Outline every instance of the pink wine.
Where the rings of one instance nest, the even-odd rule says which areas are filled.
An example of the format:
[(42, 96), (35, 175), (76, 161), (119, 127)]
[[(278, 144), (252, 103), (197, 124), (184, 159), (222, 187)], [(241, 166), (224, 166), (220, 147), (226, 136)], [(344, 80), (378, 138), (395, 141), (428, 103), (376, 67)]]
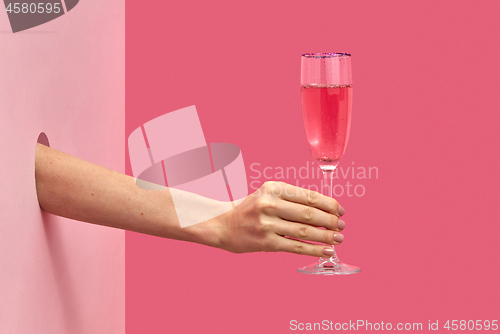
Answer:
[(333, 169), (337, 166), (345, 151), (348, 142), (350, 127), (350, 122), (352, 106), (352, 85), (301, 85), (301, 91), (302, 109), (306, 135), (310, 150), (313, 157), (323, 169)]

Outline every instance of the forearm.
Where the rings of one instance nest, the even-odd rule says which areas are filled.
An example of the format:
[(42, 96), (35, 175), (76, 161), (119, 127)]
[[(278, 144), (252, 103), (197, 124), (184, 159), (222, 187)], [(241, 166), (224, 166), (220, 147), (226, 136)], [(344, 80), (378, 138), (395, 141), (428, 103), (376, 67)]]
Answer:
[[(194, 194), (174, 189), (152, 190), (141, 189), (135, 183), (134, 178), (38, 144), (35, 162), (35, 174), (38, 197), (41, 208), (49, 213), (85, 222), (128, 230), (167, 238), (194, 242), (227, 250), (235, 253), (265, 251), (282, 251), (309, 255), (317, 257), (334, 254), (331, 247), (312, 244), (305, 241), (310, 241), (336, 245), (342, 242), (344, 236), (339, 232), (345, 228), (345, 223), (338, 218), (345, 212), (335, 200), (315, 192), (277, 182), (267, 182), (256, 192), (248, 196), (233, 209), (233, 203), (220, 202)], [(186, 227), (181, 228), (178, 217), (180, 216)], [(203, 217), (216, 217), (205, 221)], [(171, 194), (175, 195), (175, 207)], [(156, 185), (151, 189), (156, 189), (160, 186)]]
[(35, 167), (36, 186), (40, 205), (43, 210), (53, 214), (85, 222), (143, 233), (168, 238), (195, 242), (219, 248), (219, 232), (216, 219), (185, 228), (180, 227), (177, 216), (169, 190), (144, 190), (136, 186), (134, 178), (63, 153), (45, 146), (37, 144)]

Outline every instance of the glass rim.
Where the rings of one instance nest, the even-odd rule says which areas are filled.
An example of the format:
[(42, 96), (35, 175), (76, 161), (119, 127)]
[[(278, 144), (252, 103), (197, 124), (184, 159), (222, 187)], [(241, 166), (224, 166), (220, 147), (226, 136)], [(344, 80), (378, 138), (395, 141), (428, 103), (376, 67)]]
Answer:
[(341, 52), (337, 53), (307, 53), (301, 54), (302, 57), (307, 58), (332, 58), (339, 57), (337, 58), (344, 57), (350, 57), (351, 55), (352, 54)]

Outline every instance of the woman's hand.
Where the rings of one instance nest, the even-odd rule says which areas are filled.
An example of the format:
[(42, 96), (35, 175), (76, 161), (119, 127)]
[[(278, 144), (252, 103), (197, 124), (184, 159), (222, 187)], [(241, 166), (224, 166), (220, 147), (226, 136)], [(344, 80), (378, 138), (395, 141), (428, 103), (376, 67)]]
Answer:
[[(344, 237), (339, 232), (345, 228), (345, 223), (338, 218), (344, 214), (344, 210), (336, 200), (316, 192), (279, 182), (266, 182), (262, 187), (225, 215), (221, 216), (223, 227), (221, 231), (220, 248), (236, 253), (263, 251), (270, 252), (281, 251), (318, 257), (333, 256), (333, 248), (309, 243), (301, 240), (319, 242), (331, 245), (336, 245), (342, 242)], [(317, 227), (324, 227), (324, 230)]]
[(181, 228), (176, 209), (194, 210), (195, 202), (185, 208), (175, 208), (170, 191), (160, 190), (144, 190), (137, 187), (134, 178), (91, 163), (38, 144), (35, 165), (36, 188), (40, 205), (47, 212), (76, 220), (168, 238), (193, 242), (220, 248), (237, 253), (263, 251), (282, 251), (319, 257), (333, 255), (333, 249), (327, 246), (308, 243), (310, 241), (336, 245), (343, 241), (343, 236), (339, 233), (346, 225), (339, 217), (345, 212), (334, 199), (315, 192), (278, 182), (267, 182), (256, 192), (248, 197), (239, 205), (222, 215), (192, 226)]

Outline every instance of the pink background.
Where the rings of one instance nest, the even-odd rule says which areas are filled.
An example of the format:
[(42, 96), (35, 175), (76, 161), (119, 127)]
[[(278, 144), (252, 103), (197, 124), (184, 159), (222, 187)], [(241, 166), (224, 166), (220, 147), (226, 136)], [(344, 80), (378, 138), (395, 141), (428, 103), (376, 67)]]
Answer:
[(13, 34), (2, 2), (0, 12), (0, 334), (31, 334), (35, 333), (68, 334), (125, 333), (125, 232), (118, 230), (79, 222), (43, 213), (39, 207), (35, 187), (35, 149), (38, 136), (42, 131), (47, 134), (51, 147), (124, 173), (125, 79), (124, 37), (125, 4), (120, 0), (84, 0), (68, 13), (52, 21), (29, 30)]
[[(367, 194), (361, 197), (345, 195), (337, 198), (346, 209), (345, 243), (338, 248), (341, 260), (362, 267), (362, 273), (346, 277), (315, 277), (297, 273), (295, 268), (313, 262), (312, 258), (282, 253), (237, 255), (198, 245), (126, 232), (126, 333), (288, 333), (290, 319), (302, 322), (365, 320), (373, 322), (417, 322), (440, 321), (440, 328), (447, 319), (498, 319), (499, 301), (499, 176), (499, 58), (499, 1), (251, 1), (128, 1), (126, 28), (126, 135), (145, 122), (170, 111), (196, 104), (207, 142), (231, 142), (241, 147), (249, 176), (256, 175), (248, 168), (253, 162), (265, 167), (301, 167), (311, 161), (302, 127), (299, 93), (300, 54), (307, 52), (350, 52), (353, 56), (354, 102), (351, 140), (340, 166), (378, 167), (380, 178), (368, 180), (348, 179), (351, 183), (364, 185)], [(319, 184), (319, 180), (300, 180), (300, 184)], [(283, 181), (295, 184), (293, 177)]]

